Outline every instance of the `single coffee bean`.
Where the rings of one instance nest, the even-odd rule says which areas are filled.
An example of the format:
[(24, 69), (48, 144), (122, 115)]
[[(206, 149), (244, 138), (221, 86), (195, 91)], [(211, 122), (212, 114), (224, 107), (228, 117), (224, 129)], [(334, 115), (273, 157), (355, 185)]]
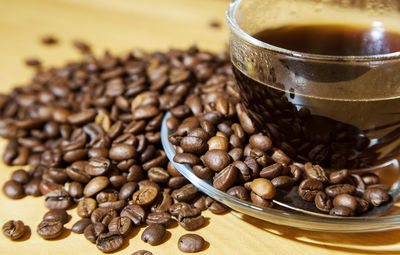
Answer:
[(333, 200), (333, 206), (336, 207), (342, 206), (350, 208), (353, 211), (355, 211), (357, 207), (357, 200), (351, 195), (345, 193), (343, 194), (337, 195)]
[(28, 173), (28, 172), (23, 169), (17, 169), (19, 170), (15, 170), (12, 174), (11, 179), (21, 184), (26, 184), (30, 181), (30, 177)]
[(37, 197), (37, 196), (41, 196), (42, 194), (40, 190), (40, 185), (41, 179), (39, 178), (34, 178), (31, 180), (25, 185), (24, 190), (25, 194)]
[(108, 178), (104, 176), (97, 176), (89, 181), (86, 185), (83, 192), (85, 197), (90, 197), (96, 194), (107, 187), (108, 186), (110, 182)]
[(200, 215), (192, 217), (184, 217), (184, 215), (183, 214), (179, 214), (178, 219), (180, 226), (189, 231), (192, 231), (200, 228), (205, 225), (205, 220), (204, 216)]
[(323, 188), (323, 183), (320, 181), (316, 179), (313, 179), (309, 178), (304, 180), (300, 183), (298, 190), (299, 195), (303, 200), (308, 201), (313, 201), (315, 198), (316, 194), (322, 190)]
[(79, 220), (72, 226), (71, 231), (78, 234), (82, 234), (87, 226), (91, 224), (91, 220), (87, 218), (83, 218)]
[(155, 188), (159, 191), (161, 190), (160, 186), (156, 183), (152, 181), (148, 180), (142, 180), (137, 183), (138, 185), (139, 190), (144, 188), (148, 186), (154, 187)]
[(352, 194), (356, 191), (356, 187), (352, 185), (348, 184), (335, 184), (337, 185), (332, 185), (325, 188), (325, 192), (328, 196), (332, 197), (336, 197), (337, 195), (344, 194)]
[(44, 239), (53, 239), (58, 237), (62, 234), (63, 230), (63, 226), (62, 222), (55, 220), (44, 220), (38, 225), (37, 229), (37, 233)]
[(333, 207), (333, 205), (331, 199), (323, 192), (318, 192), (315, 197), (314, 201), (317, 208), (322, 211), (325, 212), (329, 212)]
[(166, 231), (165, 227), (161, 224), (151, 224), (144, 230), (141, 236), (142, 241), (148, 243), (153, 246), (161, 244), (164, 240), (165, 239)]
[(283, 167), (281, 163), (276, 163), (269, 166), (263, 168), (260, 172), (260, 177), (270, 179), (272, 179), (280, 175)]
[(207, 145), (206, 141), (201, 138), (193, 136), (185, 136), (187, 137), (183, 137), (180, 143), (180, 145), (185, 152), (192, 153), (199, 155), (203, 153), (207, 150)]
[(204, 161), (205, 165), (214, 171), (218, 172), (225, 168), (231, 161), (231, 159), (229, 155), (226, 151), (220, 150), (209, 150), (204, 156)]
[(259, 134), (255, 134), (251, 136), (250, 135), (249, 141), (250, 145), (254, 148), (260, 149), (261, 150), (265, 152), (268, 152), (272, 147), (272, 142), (270, 138), (260, 133)]
[(323, 168), (321, 166), (317, 165), (312, 165), (312, 163), (308, 162), (304, 164), (304, 170), (306, 174), (308, 177), (309, 178), (315, 179), (320, 181), (323, 183), (327, 183), (328, 181), (328, 179)]
[(213, 187), (220, 190), (226, 190), (232, 186), (236, 181), (237, 180), (238, 172), (239, 171), (234, 165), (230, 164), (222, 170), (215, 175), (213, 179)]
[[(206, 196), (202, 195), (197, 198), (195, 198), (192, 202), (191, 206), (194, 208), (199, 209), (201, 211), (203, 211), (207, 209), (206, 204)], [(237, 186), (240, 187), (242, 186)]]
[(276, 188), (286, 188), (294, 185), (294, 179), (292, 177), (288, 176), (279, 176), (272, 179), (271, 182), (275, 187)]
[(136, 251), (130, 255), (152, 255), (154, 254), (149, 251), (145, 250), (139, 250), (137, 251)]
[(206, 167), (202, 165), (194, 165), (192, 168), (193, 171), (196, 176), (202, 179), (206, 180), (212, 178), (213, 174), (213, 171), (208, 167)]
[(106, 174), (110, 166), (110, 162), (107, 158), (99, 157), (94, 157), (89, 160), (88, 165), (87, 165), (85, 170), (86, 172), (87, 173), (92, 176), (97, 176)]
[(66, 224), (69, 220), (69, 216), (65, 210), (61, 209), (53, 209), (49, 211), (43, 216), (43, 220), (54, 220), (59, 221), (63, 224)]
[(80, 217), (84, 218), (86, 217), (90, 217), (94, 210), (96, 209), (97, 205), (96, 200), (95, 200), (92, 198), (82, 198), (84, 199), (80, 200), (77, 206), (77, 213)]
[(67, 117), (67, 121), (71, 124), (76, 125), (80, 125), (88, 123), (94, 120), (96, 115), (96, 110), (94, 109), (87, 109), (89, 110), (84, 110), (84, 111), (72, 114)]
[(109, 155), (110, 159), (118, 161), (125, 160), (133, 158), (136, 158), (137, 154), (135, 147), (131, 146), (133, 145), (125, 144), (117, 144), (112, 146), (109, 152)]
[(227, 152), (229, 148), (229, 143), (227, 138), (222, 136), (214, 136), (209, 139), (207, 143), (208, 145), (208, 149), (211, 150), (220, 150), (225, 151)]
[(111, 208), (96, 208), (92, 213), (90, 217), (93, 224), (99, 222), (107, 226), (111, 221), (114, 218), (118, 216), (118, 215), (117, 211)]
[(357, 204), (356, 213), (360, 214), (365, 212), (369, 209), (370, 205), (368, 201), (364, 199), (357, 197), (355, 197), (355, 198), (357, 202)]
[(46, 194), (45, 202), (45, 206), (50, 209), (67, 209), (71, 204), (71, 198), (68, 192), (67, 192), (63, 189), (57, 189), (55, 190), (50, 192)]
[(184, 164), (195, 165), (200, 163), (200, 158), (197, 156), (191, 153), (176, 153), (173, 160), (177, 163)]
[(85, 238), (89, 241), (93, 243), (97, 243), (96, 242), (97, 237), (94, 229), (94, 224), (90, 224), (85, 228), (83, 233)]
[(154, 224), (156, 223), (164, 225), (166, 227), (168, 227), (171, 222), (172, 221), (171, 216), (168, 212), (153, 212), (148, 214), (146, 220), (146, 224)]
[(120, 216), (121, 217), (127, 217), (132, 221), (135, 226), (145, 222), (146, 217), (146, 213), (142, 207), (138, 205), (133, 204), (129, 204), (121, 211)]
[(26, 227), (22, 221), (18, 220), (19, 221), (9, 220), (11, 221), (7, 221), (2, 227), (2, 231), (4, 235), (8, 238), (12, 240), (17, 240), (21, 238), (26, 232)]
[(281, 150), (279, 149), (274, 148), (276, 149), (273, 149), (273, 152), (271, 156), (271, 159), (277, 163), (287, 164), (287, 165), (291, 163), (292, 160)]
[(250, 198), (252, 202), (253, 203), (260, 206), (269, 208), (274, 206), (272, 201), (268, 199), (264, 199), (260, 196), (253, 192), (250, 193)]
[(113, 219), (112, 219), (108, 226), (109, 233), (110, 232), (118, 233), (123, 236), (127, 236), (131, 231), (133, 226), (132, 221), (127, 217), (117, 217)]
[(147, 105), (143, 106), (140, 106), (135, 109), (132, 113), (134, 115), (132, 115), (134, 120), (149, 119), (154, 117), (158, 115), (159, 113), (159, 109), (156, 107), (152, 105)]
[(118, 196), (120, 200), (125, 200), (129, 198), (133, 193), (136, 189), (137, 185), (135, 182), (126, 182), (121, 188)]
[(377, 174), (371, 173), (367, 173), (369, 174), (366, 174), (361, 177), (363, 181), (366, 185), (371, 185), (378, 184), (380, 181), (379, 176), (375, 175)]
[(148, 178), (152, 181), (158, 183), (164, 183), (168, 182), (170, 176), (168, 172), (164, 169), (160, 167), (153, 167), (148, 170)]
[(158, 213), (167, 212), (172, 204), (172, 198), (168, 189), (164, 189), (161, 196), (157, 200), (153, 205), (151, 208), (151, 212), (156, 212)]
[(343, 169), (343, 170), (333, 172), (329, 175), (329, 179), (332, 184), (337, 184), (342, 183), (347, 179), (349, 175), (349, 171), (347, 169)]
[(233, 186), (227, 190), (227, 194), (228, 194), (242, 200), (247, 200), (249, 198), (249, 194), (247, 190), (242, 186)]
[(71, 166), (67, 167), (66, 170), (67, 175), (73, 180), (82, 183), (88, 183), (91, 179), (90, 175), (85, 172), (86, 167), (87, 163), (86, 161), (77, 161), (73, 163), (72, 162)]
[(193, 253), (202, 251), (205, 247), (206, 243), (204, 239), (200, 236), (196, 234), (186, 234), (182, 236), (181, 236), (178, 241), (178, 248), (183, 252), (189, 253)]
[(122, 236), (121, 235), (117, 233), (110, 232), (108, 233), (103, 233), (99, 235), (96, 241), (96, 247), (101, 251), (107, 253), (115, 251), (119, 249), (123, 246), (124, 241)]
[(168, 187), (174, 189), (178, 189), (182, 187), (188, 183), (188, 181), (185, 177), (181, 176), (177, 176), (179, 177), (173, 177), (168, 180)]
[(83, 195), (83, 187), (81, 183), (75, 181), (70, 183), (68, 188), (68, 192), (72, 198), (81, 198)]
[(358, 191), (364, 191), (366, 188), (366, 186), (360, 175), (356, 174), (351, 174), (350, 177), (352, 179), (350, 179), (356, 187)]
[(384, 203), (390, 200), (390, 197), (387, 191), (384, 190), (379, 188), (367, 188), (364, 193), (364, 199), (371, 203), (374, 206), (379, 206)]
[(354, 215), (354, 211), (351, 208), (343, 206), (337, 206), (339, 207), (335, 207), (330, 210), (329, 214), (333, 216), (337, 216), (346, 217), (352, 216)]
[(96, 199), (97, 203), (102, 204), (100, 203), (113, 202), (118, 201), (118, 197), (119, 197), (118, 191), (117, 191), (113, 189), (107, 189), (105, 190), (100, 192), (96, 195)]
[(8, 197), (12, 199), (19, 199), (25, 196), (24, 188), (23, 187), (20, 183), (13, 180), (8, 180), (10, 181), (5, 182), (3, 186), (3, 193)]
[(147, 186), (140, 189), (134, 193), (132, 197), (132, 201), (136, 204), (142, 206), (146, 206), (151, 204), (156, 198), (158, 194), (158, 189), (154, 188), (156, 187), (149, 186)]
[(221, 214), (225, 213), (229, 211), (229, 208), (222, 204), (209, 197), (207, 197), (206, 200), (206, 206), (208, 210), (215, 214)]
[(180, 202), (187, 202), (193, 199), (198, 193), (198, 189), (192, 184), (187, 184), (181, 188), (173, 191), (171, 195), (173, 198)]
[(264, 199), (272, 199), (275, 195), (276, 190), (275, 189), (274, 185), (268, 179), (262, 178), (256, 178), (258, 179), (254, 179), (251, 184), (250, 187), (253, 192), (259, 196)]

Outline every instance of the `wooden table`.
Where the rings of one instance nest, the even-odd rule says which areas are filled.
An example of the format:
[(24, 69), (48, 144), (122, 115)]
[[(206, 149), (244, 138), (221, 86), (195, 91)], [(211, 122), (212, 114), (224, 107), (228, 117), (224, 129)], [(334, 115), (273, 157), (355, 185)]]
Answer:
[[(79, 54), (70, 46), (73, 39), (83, 39), (91, 42), (96, 53), (100, 54), (107, 48), (116, 54), (133, 48), (141, 48), (149, 50), (165, 50), (171, 47), (185, 48), (196, 43), (200, 48), (218, 52), (226, 48), (228, 31), (225, 21), (225, 11), (229, 2), (225, 0), (112, 0), (0, 0), (0, 91), (5, 92), (17, 85), (28, 81), (34, 72), (23, 65), (24, 59), (31, 57), (39, 57), (46, 66), (63, 64), (70, 60), (78, 60)], [(248, 217), (241, 219), (233, 213), (220, 216), (205, 212), (208, 222), (208, 226), (194, 232), (203, 236), (211, 245), (200, 254), (369, 254), (400, 254), (400, 230), (380, 233), (340, 234), (319, 233), (283, 227)], [(33, 229), (30, 237), (13, 243), (0, 234), (0, 254), (100, 254), (96, 247), (90, 243), (82, 236), (66, 231), (62, 237), (55, 241), (44, 241), (36, 233), (36, 227), (45, 211), (42, 198), (29, 197), (15, 201), (10, 200), (0, 193), (0, 224), (10, 219), (21, 219)], [(162, 245), (153, 247), (141, 241), (140, 236), (143, 228), (135, 230), (125, 247), (118, 254), (130, 254), (139, 249), (147, 249), (156, 254), (181, 254), (177, 247), (177, 239), (186, 232), (180, 226), (169, 230), (170, 234), (167, 241)], [(60, 39), (60, 43), (56, 46), (46, 47), (40, 44), (40, 37), (51, 34)], [(8, 179), (13, 169), (1, 164), (0, 177), (2, 183)], [(71, 210), (73, 218), (65, 227), (70, 228), (77, 219), (75, 212)], [(212, 21), (222, 22), (222, 27), (217, 29), (209, 26)], [(1, 155), (6, 141), (0, 140)]]

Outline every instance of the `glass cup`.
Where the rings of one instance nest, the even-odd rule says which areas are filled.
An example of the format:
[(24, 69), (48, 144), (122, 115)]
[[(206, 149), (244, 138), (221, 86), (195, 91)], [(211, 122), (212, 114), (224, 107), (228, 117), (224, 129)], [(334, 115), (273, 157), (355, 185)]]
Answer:
[(400, 147), (400, 52), (377, 55), (353, 56), (338, 56), (314, 54), (293, 51), (265, 43), (251, 36), (263, 30), (302, 24), (344, 24), (371, 28), (371, 33), (379, 35), (379, 31), (395, 31), (399, 29), (398, 22), (400, 18), (400, 2), (388, 0), (362, 0), (358, 1), (338, 0), (235, 0), (229, 7), (227, 17), (230, 28), (230, 54), (242, 101), (249, 115), (259, 130), (270, 136), (276, 146), (282, 149), (295, 160), (302, 162), (311, 161), (331, 169), (347, 168), (352, 169), (370, 168), (398, 159)]

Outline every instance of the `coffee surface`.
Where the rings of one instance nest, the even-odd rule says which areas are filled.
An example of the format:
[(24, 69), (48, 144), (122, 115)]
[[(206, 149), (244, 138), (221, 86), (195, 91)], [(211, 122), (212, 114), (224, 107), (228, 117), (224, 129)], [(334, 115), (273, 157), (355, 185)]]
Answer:
[(317, 54), (341, 56), (356, 56), (367, 55), (386, 54), (400, 51), (400, 33), (389, 31), (382, 27), (362, 27), (346, 25), (337, 25), (311, 24), (309, 25), (292, 25), (284, 26), (273, 29), (267, 29), (257, 33), (252, 36), (266, 43), (279, 47), (290, 50), (313, 54)]

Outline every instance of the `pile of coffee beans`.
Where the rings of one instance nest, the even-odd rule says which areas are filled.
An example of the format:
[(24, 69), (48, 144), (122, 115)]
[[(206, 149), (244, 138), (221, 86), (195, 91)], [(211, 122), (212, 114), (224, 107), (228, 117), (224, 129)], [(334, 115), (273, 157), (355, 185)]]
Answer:
[[(233, 76), (229, 57), (226, 53), (214, 54), (199, 51), (195, 46), (187, 50), (171, 50), (166, 53), (147, 53), (136, 49), (116, 57), (107, 52), (100, 59), (92, 56), (89, 45), (76, 41), (74, 46), (86, 56), (84, 61), (72, 63), (60, 68), (40, 69), (28, 85), (16, 88), (9, 94), (0, 96), (0, 135), (9, 140), (2, 159), (8, 165), (15, 166), (30, 165), (30, 170), (18, 169), (3, 186), (3, 191), (9, 198), (18, 199), (27, 196), (44, 196), (44, 204), (49, 210), (37, 227), (37, 233), (46, 240), (61, 236), (69, 219), (67, 212), (76, 203), (77, 214), (82, 218), (72, 226), (72, 232), (81, 234), (103, 252), (120, 250), (133, 228), (147, 225), (140, 239), (154, 246), (164, 242), (169, 227), (176, 221), (186, 230), (191, 231), (201, 228), (206, 222), (201, 212), (207, 209), (216, 214), (226, 213), (228, 208), (201, 193), (181, 175), (167, 159), (160, 142), (160, 126), (166, 112), (170, 111), (173, 116), (167, 120), (168, 128), (174, 132), (169, 137), (177, 152), (174, 161), (191, 165), (196, 175), (203, 179), (212, 179), (214, 187), (240, 199), (270, 208), (276, 189), (299, 185), (299, 195), (308, 201), (315, 200), (316, 206), (323, 211), (346, 217), (372, 205), (376, 206), (388, 200), (387, 188), (379, 183), (379, 177), (372, 174), (361, 176), (350, 174), (345, 170), (327, 175), (319, 165), (295, 163), (280, 149), (275, 147), (269, 137), (259, 133), (240, 102), (240, 96)], [(206, 241), (199, 236), (190, 234), (180, 237), (178, 247), (185, 252), (196, 252), (204, 249)], [(3, 228), (3, 233), (13, 239), (21, 237), (23, 223), (10, 221)], [(152, 254), (141, 249), (134, 254)]]

